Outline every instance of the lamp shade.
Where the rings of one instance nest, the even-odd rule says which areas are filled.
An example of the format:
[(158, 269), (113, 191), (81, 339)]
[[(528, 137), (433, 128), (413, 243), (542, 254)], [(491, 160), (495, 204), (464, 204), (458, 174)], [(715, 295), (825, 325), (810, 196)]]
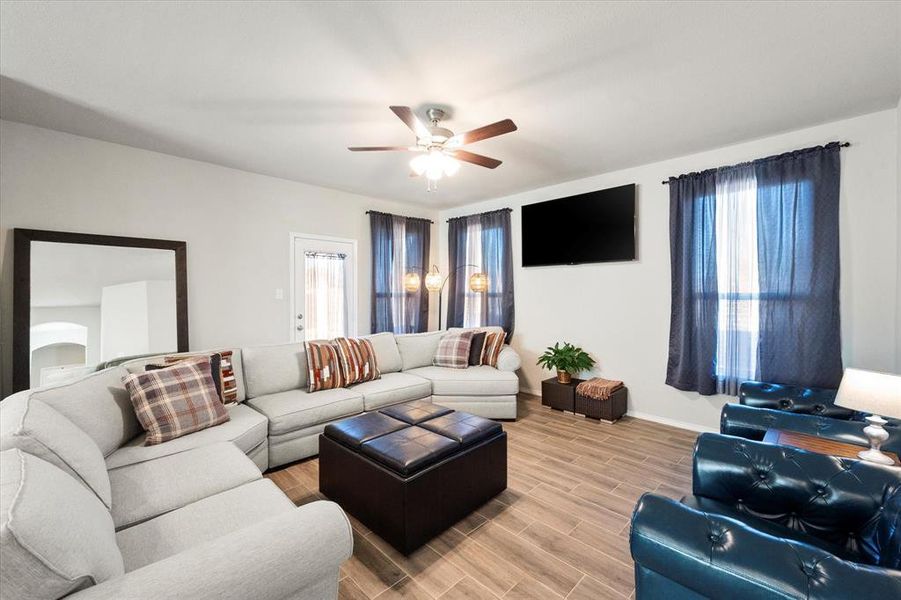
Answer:
[(431, 292), (436, 292), (440, 291), (443, 285), (443, 280), (441, 275), (436, 266), (433, 266), (432, 270), (425, 275), (425, 287)]
[(408, 292), (415, 292), (419, 290), (420, 286), (420, 277), (418, 273), (413, 272), (409, 272), (404, 275), (403, 281), (404, 289)]
[(835, 401), (836, 405), (874, 415), (893, 417), (901, 417), (901, 376), (858, 369), (848, 368), (844, 373)]
[(472, 275), (469, 280), (470, 291), (480, 293), (488, 291), (489, 282), (487, 274), (479, 272)]

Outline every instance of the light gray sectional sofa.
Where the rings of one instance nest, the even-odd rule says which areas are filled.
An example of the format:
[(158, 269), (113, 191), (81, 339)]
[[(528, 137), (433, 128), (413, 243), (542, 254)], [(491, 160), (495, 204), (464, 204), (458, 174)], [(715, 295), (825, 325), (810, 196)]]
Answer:
[(154, 446), (143, 446), (143, 434), (121, 379), (159, 358), (135, 359), (58, 386), (23, 391), (0, 401), (0, 597), (5, 598), (188, 598), (335, 599), (339, 566), (352, 553), (352, 534), (345, 514), (335, 503), (320, 501), (297, 508), (261, 471), (318, 454), (318, 436), (327, 423), (395, 403), (428, 398), (445, 405), (491, 418), (515, 419), (519, 358), (509, 346), (502, 350), (497, 366), (455, 370), (429, 366), (443, 332), (405, 335), (381, 334), (370, 336), (382, 373), (381, 379), (341, 389), (307, 393), (306, 359), (302, 343), (232, 349), (240, 404), (229, 405), (229, 422)]

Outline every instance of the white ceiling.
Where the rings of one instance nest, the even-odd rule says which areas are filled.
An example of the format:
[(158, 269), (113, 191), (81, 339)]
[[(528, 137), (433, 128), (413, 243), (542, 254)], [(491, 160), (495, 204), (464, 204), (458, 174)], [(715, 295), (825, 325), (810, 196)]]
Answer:
[[(255, 172), (376, 196), (437, 206), (462, 204), (894, 106), (901, 92), (901, 2), (644, 2), (327, 2), (323, 3), (163, 2), (3, 2), (0, 11), (0, 117)], [(458, 132), (510, 117), (520, 130), (467, 148), (506, 161), (495, 172), (467, 164), (436, 193), (426, 194), (423, 180), (407, 178), (407, 154), (348, 153), (346, 145), (410, 145), (414, 137), (387, 108), (391, 104), (409, 105), (419, 110), (434, 104), (449, 105), (454, 116), (446, 125)]]
[(175, 280), (175, 268), (174, 252), (169, 250), (74, 244), (49, 242), (31, 242), (31, 304), (32, 308), (72, 306), (100, 306), (102, 287), (144, 280)]

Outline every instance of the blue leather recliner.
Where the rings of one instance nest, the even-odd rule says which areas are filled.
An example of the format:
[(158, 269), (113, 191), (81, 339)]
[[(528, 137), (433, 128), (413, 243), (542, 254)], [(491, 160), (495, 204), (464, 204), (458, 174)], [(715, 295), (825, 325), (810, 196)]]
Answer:
[(901, 598), (901, 472), (896, 469), (718, 434), (703, 434), (697, 439), (693, 467), (693, 494), (678, 501), (652, 494), (642, 496), (633, 512), (630, 543), (635, 566), (637, 600), (664, 598), (674, 600), (725, 598), (882, 599)]
[[(721, 411), (720, 433), (761, 441), (768, 429), (782, 429), (855, 444), (866, 447), (870, 444), (863, 432), (865, 415), (834, 405), (836, 389), (809, 388), (762, 382), (751, 381), (741, 384), (739, 392), (739, 404), (726, 404)], [(885, 428), (891, 437), (882, 445), (884, 449), (901, 455), (901, 423), (890, 419)]]

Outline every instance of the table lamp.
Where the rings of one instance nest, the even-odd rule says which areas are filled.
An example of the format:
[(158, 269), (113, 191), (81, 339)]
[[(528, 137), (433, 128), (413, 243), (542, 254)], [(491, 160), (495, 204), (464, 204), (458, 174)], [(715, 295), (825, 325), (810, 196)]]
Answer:
[(892, 459), (880, 451), (880, 447), (890, 436), (883, 426), (888, 422), (881, 416), (901, 417), (901, 376), (857, 369), (848, 368), (844, 372), (835, 401), (836, 405), (870, 414), (865, 418), (868, 424), (863, 430), (870, 443), (870, 448), (858, 454), (862, 460), (888, 465), (895, 464)]

